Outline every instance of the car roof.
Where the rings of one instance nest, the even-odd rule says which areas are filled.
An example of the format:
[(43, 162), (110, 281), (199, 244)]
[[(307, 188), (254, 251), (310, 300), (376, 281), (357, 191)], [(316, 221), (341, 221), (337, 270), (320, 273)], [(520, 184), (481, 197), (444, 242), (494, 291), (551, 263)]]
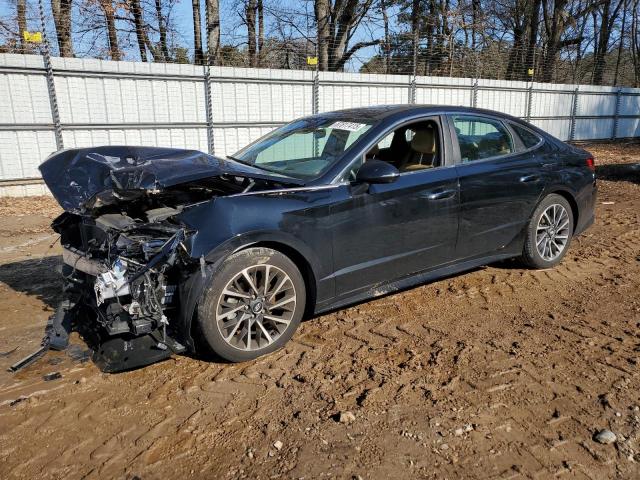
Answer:
[(516, 117), (500, 112), (484, 109), (459, 106), (424, 104), (391, 104), (387, 105), (379, 105), (346, 109), (320, 113), (318, 116), (348, 118), (372, 121), (378, 121), (393, 117), (401, 116), (403, 114), (420, 113), (424, 114), (450, 112), (471, 113), (489, 115), (493, 115), (513, 120), (520, 121)]

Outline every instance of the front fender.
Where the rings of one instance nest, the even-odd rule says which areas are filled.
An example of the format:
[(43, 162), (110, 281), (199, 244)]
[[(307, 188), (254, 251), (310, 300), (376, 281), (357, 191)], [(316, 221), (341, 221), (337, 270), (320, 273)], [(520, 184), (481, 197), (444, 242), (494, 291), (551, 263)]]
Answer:
[(249, 248), (253, 245), (268, 243), (276, 246), (281, 245), (287, 249), (293, 249), (307, 261), (312, 271), (312, 279), (315, 283), (314, 288), (318, 292), (317, 275), (319, 268), (319, 260), (309, 247), (291, 235), (281, 232), (265, 231), (247, 233), (232, 238), (202, 256), (204, 260), (198, 270), (194, 272), (184, 281), (179, 285), (180, 307), (179, 317), (177, 320), (180, 333), (179, 337), (183, 344), (187, 345), (190, 351), (195, 351), (195, 344), (191, 335), (193, 318), (199, 301), (206, 286), (210, 282), (218, 267), (226, 259), (235, 252)]

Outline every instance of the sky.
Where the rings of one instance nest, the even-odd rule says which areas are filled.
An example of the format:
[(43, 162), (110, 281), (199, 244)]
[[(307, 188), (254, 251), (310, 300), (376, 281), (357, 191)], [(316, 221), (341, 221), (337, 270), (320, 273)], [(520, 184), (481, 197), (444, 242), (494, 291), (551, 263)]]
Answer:
[[(237, 0), (220, 0), (222, 43), (240, 46), (246, 45), (246, 28), (242, 23), (239, 13), (243, 11), (244, 2)], [(268, 7), (274, 7), (280, 13), (295, 11), (306, 11), (309, 25), (297, 25), (303, 32), (313, 29), (313, 2), (308, 0), (265, 0), (266, 9), (265, 18), (267, 37), (274, 28), (273, 17), (269, 14)], [(191, 55), (193, 46), (192, 2), (189, 0), (177, 0), (171, 12), (171, 16), (179, 35), (178, 43), (189, 47)], [(78, 32), (79, 26), (74, 26), (74, 39), (76, 53), (81, 56), (96, 56), (93, 50), (93, 43), (85, 37), (81, 37)], [(0, 0), (0, 19), (11, 23), (15, 22), (16, 9), (14, 0)], [(28, 27), (30, 31), (39, 31), (38, 0), (28, 0)], [(51, 12), (50, 0), (44, 0), (47, 20), (47, 33), (55, 55), (55, 33)], [(136, 45), (126, 46), (121, 39), (121, 46), (125, 51), (125, 60), (140, 60)], [(352, 41), (367, 40), (371, 38), (370, 28), (361, 27)], [(358, 57), (367, 59), (377, 52), (374, 46), (359, 52)], [(75, 8), (74, 17), (78, 19), (79, 5), (85, 0), (74, 0)], [(104, 49), (106, 45), (106, 32), (101, 32), (101, 44)], [(201, 0), (201, 15), (203, 23), (205, 18), (204, 7), (205, 0)], [(356, 58), (355, 63), (362, 64), (361, 60)]]

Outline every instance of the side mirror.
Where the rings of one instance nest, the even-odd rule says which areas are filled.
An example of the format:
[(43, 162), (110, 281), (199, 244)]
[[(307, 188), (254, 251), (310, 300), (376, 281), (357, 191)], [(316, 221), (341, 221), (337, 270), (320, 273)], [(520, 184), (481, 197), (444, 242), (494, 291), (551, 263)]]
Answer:
[(374, 159), (367, 160), (359, 170), (356, 176), (356, 181), (359, 183), (380, 184), (391, 183), (397, 180), (400, 174), (399, 170), (388, 162)]

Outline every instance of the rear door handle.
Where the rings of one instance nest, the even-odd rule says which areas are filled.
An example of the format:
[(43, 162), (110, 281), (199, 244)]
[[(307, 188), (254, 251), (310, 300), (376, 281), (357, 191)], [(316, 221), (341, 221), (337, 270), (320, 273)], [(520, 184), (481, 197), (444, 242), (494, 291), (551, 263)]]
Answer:
[(441, 190), (443, 191), (439, 191), (433, 192), (428, 194), (427, 198), (432, 201), (448, 199), (452, 198), (457, 194), (457, 190)]
[(539, 181), (542, 178), (538, 175), (527, 175), (520, 177), (519, 181), (522, 183), (531, 183)]

